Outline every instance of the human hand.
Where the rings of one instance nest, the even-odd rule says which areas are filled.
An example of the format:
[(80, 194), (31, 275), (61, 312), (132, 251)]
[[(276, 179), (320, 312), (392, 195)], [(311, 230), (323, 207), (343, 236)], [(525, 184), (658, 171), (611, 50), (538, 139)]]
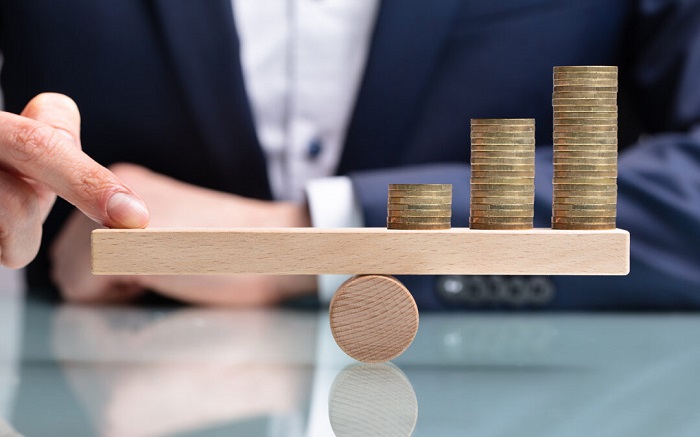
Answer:
[(0, 111), (0, 265), (15, 268), (23, 267), (35, 257), (39, 249), (43, 224), (55, 201), (57, 194), (77, 207), (93, 220), (109, 227), (120, 228), (144, 228), (148, 222), (148, 211), (142, 200), (110, 172), (81, 151), (80, 136), (80, 115), (76, 104), (69, 98), (60, 94), (46, 93), (33, 98), (20, 115)]
[[(271, 305), (293, 296), (297, 296), (315, 289), (314, 276), (248, 275), (139, 276), (95, 276), (90, 273), (90, 233), (97, 225), (76, 212), (68, 221), (52, 247), (52, 277), (67, 300), (94, 303), (100, 303), (129, 300), (149, 289), (183, 301), (197, 304), (250, 306)], [(121, 164), (111, 168), (115, 174), (139, 192), (149, 205), (151, 215), (150, 222), (153, 227), (169, 228), (182, 227), (212, 228), (231, 227), (298, 227), (311, 225), (305, 206), (284, 202), (267, 202), (215, 191), (187, 184), (134, 165)]]

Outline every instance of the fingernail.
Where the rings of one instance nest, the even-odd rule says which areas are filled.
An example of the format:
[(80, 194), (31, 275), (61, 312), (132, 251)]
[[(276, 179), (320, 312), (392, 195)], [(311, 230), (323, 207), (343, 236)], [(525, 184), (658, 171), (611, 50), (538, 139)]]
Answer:
[(128, 228), (143, 228), (148, 224), (149, 212), (144, 203), (139, 199), (129, 194), (123, 192), (119, 192), (112, 195), (107, 204), (107, 213), (117, 226)]

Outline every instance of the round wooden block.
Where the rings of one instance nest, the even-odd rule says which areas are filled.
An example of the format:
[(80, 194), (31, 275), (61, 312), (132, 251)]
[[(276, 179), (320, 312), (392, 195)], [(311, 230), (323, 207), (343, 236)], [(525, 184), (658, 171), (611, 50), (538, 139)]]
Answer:
[(389, 361), (403, 353), (412, 342), (418, 329), (419, 319), (416, 303), (407, 288), (394, 277), (383, 275), (359, 275), (349, 279), (340, 286), (330, 304), (330, 325), (332, 333), (339, 347), (349, 356), (359, 361), (374, 363)]

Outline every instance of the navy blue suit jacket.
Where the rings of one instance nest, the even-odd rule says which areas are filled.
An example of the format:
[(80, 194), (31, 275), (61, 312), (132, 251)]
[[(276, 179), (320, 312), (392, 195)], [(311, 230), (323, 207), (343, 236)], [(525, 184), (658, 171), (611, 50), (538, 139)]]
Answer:
[[(385, 226), (387, 184), (403, 182), (454, 183), (454, 226), (468, 225), (469, 119), (481, 117), (536, 117), (537, 124), (536, 226), (549, 227), (551, 200), (552, 67), (556, 65), (620, 65), (620, 156), (618, 224), (632, 233), (632, 271), (628, 277), (553, 277), (558, 290), (547, 308), (700, 308), (700, 2), (693, 0), (383, 0), (378, 13), (369, 57), (337, 174), (351, 175), (369, 226)], [(7, 109), (17, 113), (36, 94), (45, 91), (63, 92), (76, 100), (83, 114), (83, 143), (86, 151), (104, 165), (128, 160), (194, 184), (263, 199), (271, 198), (263, 156), (256, 137), (242, 76), (238, 42), (229, 0), (4, 0), (0, 5), (0, 47), (4, 56), (2, 83)], [(441, 308), (460, 305), (445, 301), (435, 291), (436, 277), (405, 278), (421, 308)], [(48, 221), (45, 239), (48, 244), (70, 209), (60, 203)], [(37, 285), (47, 269), (44, 255), (28, 270), (31, 281)]]

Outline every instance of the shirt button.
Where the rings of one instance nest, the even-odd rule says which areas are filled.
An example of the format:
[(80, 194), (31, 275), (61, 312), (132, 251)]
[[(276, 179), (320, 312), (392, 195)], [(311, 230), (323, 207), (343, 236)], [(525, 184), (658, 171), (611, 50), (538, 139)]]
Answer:
[(314, 160), (321, 154), (323, 147), (319, 139), (315, 139), (308, 145), (307, 155), (309, 159)]

